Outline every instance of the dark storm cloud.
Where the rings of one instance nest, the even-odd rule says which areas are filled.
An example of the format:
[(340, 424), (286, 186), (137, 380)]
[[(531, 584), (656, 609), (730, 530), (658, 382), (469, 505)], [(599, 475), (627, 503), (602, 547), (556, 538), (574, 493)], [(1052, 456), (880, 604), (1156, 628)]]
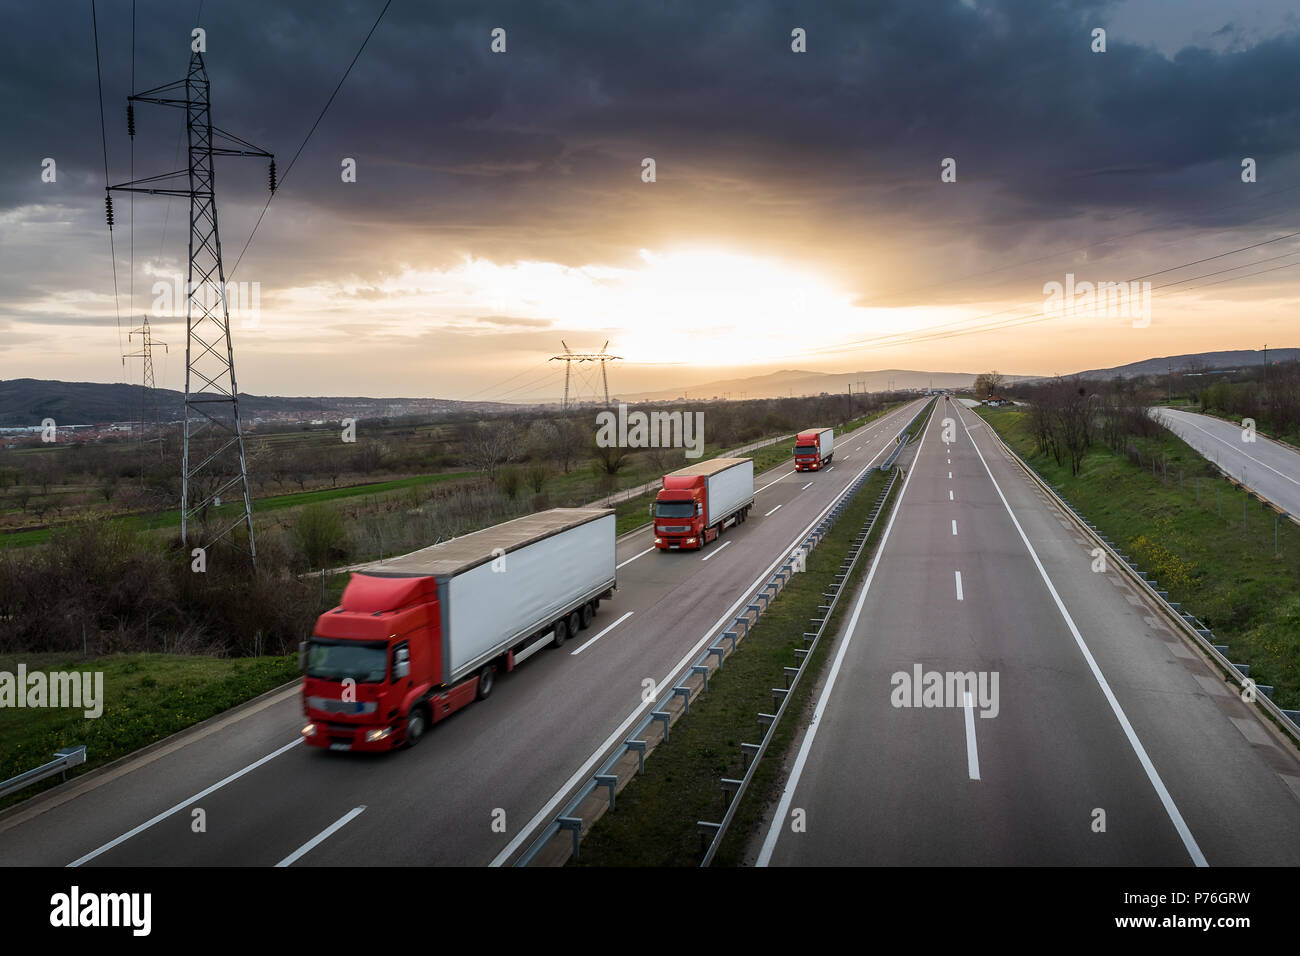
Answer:
[[(1110, 4), (1091, 0), (898, 0), (894, 2), (607, 2), (427, 3), (396, 1), (288, 179), (242, 269), (287, 271), (303, 279), (337, 274), (366, 251), (415, 234), (443, 241), (444, 253), (540, 258), (573, 264), (623, 255), (673, 233), (685, 209), (714, 215), (717, 235), (756, 235), (797, 218), (791, 241), (816, 239), (846, 251), (868, 230), (905, 230), (919, 243), (973, 242), (1004, 249), (1011, 230), (1059, 222), (1078, 232), (1138, 206), (1152, 221), (1221, 227), (1252, 221), (1261, 211), (1238, 199), (1240, 157), (1253, 156), (1266, 171), (1294, 161), (1300, 142), (1300, 36), (1286, 33), (1229, 54), (1189, 48), (1169, 60), (1136, 38), (1111, 37), (1107, 54), (1090, 53), (1090, 30), (1107, 24)], [(62, 203), (101, 257), (103, 175), (90, 17), (84, 4), (33, 4), (4, 12), (10, 53), (0, 61), (0, 98), (8, 118), (0, 151), (0, 211), (31, 203)], [(208, 1), (203, 10), (216, 123), (277, 153), (282, 174), (382, 3)], [(142, 89), (183, 76), (197, 4), (141, 2), (137, 12), (136, 87)], [(129, 4), (100, 2), (100, 33), (112, 178), (129, 178), (123, 116), (131, 69)], [(262, 162), (221, 160), (218, 174), (227, 257), (236, 256), (265, 198)], [(137, 107), (136, 176), (175, 168), (180, 112)], [(68, 281), (47, 252), (0, 276), (7, 294)], [(972, 186), (957, 199), (938, 185), (939, 159), (957, 157), (960, 182)], [(660, 163), (656, 198), (638, 189), (641, 157)], [(135, 213), (158, 237), (163, 212), (141, 200)], [(59, 160), (59, 186), (41, 185), (39, 163), (47, 155)], [(489, 52), (489, 31), (498, 25), (509, 31), (506, 55)], [(358, 159), (358, 183), (340, 184), (340, 158)], [(807, 29), (808, 54), (790, 53), (790, 30)], [(186, 212), (175, 202), (169, 228), (179, 242)]]

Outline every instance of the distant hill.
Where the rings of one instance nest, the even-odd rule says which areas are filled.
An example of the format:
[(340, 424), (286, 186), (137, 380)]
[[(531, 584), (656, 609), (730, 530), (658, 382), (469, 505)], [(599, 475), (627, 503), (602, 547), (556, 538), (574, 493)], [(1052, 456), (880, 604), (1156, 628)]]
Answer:
[[(684, 389), (669, 389), (617, 395), (621, 401), (670, 401), (681, 397), (704, 399), (728, 396), (733, 400), (777, 397), (817, 395), (821, 393), (846, 393), (851, 386), (854, 391), (881, 392), (892, 388), (901, 389), (950, 388), (971, 388), (977, 373), (937, 372), (897, 369), (878, 370), (838, 373), (825, 373), (802, 370), (784, 370), (759, 376), (711, 381)], [(1027, 377), (1007, 375), (1007, 382), (1020, 381)]]
[[(1107, 369), (1096, 369), (1075, 373), (1081, 377), (1094, 378), (1131, 378), (1152, 375), (1164, 375), (1171, 371), (1178, 372), (1198, 371), (1203, 372), (1231, 370), (1262, 365), (1265, 359), (1264, 350), (1228, 350), (1187, 354), (1149, 359)], [(1300, 348), (1280, 348), (1267, 350), (1267, 359), (1270, 364), (1300, 360)]]
[[(135, 421), (141, 416), (141, 386), (131, 385), (26, 379), (0, 380), (0, 427), (20, 427), (38, 425), (44, 418), (51, 418), (60, 425), (75, 425)], [(306, 397), (270, 397), (240, 393), (240, 414), (248, 423), (258, 418), (289, 421), (345, 417), (367, 418), (466, 411), (500, 411), (510, 406), (487, 402), (465, 402), (428, 398)], [(174, 390), (159, 389), (154, 392), (161, 421), (178, 421), (184, 417), (183, 393)]]

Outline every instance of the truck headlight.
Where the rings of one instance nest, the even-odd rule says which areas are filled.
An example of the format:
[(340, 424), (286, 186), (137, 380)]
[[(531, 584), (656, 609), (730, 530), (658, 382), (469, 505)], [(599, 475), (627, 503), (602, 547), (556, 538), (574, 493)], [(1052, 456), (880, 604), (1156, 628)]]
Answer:
[(657, 545), (662, 543), (662, 539), (659, 537), (655, 537), (653, 542)]
[(308, 723), (302, 728), (301, 733), (303, 737), (314, 737), (317, 728), (315, 723)]
[(366, 742), (376, 742), (386, 738), (393, 732), (390, 727), (377, 729), (368, 731), (365, 736)]
[(686, 539), (685, 544), (695, 544), (697, 540), (694, 536)]

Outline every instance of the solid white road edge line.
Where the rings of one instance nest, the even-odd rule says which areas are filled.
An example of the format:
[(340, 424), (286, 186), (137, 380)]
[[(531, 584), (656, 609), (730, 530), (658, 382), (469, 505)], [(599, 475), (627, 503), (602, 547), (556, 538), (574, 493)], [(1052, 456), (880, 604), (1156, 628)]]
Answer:
[[(745, 603), (752, 591), (759, 586), (833, 506), (833, 500), (789, 543), (732, 605), (656, 686), (654, 695), (631, 712), (623, 721), (556, 792), (490, 863), (490, 867), (500, 867), (512, 856), (576, 786), (589, 775), (591, 770), (607, 752), (621, 740), (627, 731), (646, 709), (655, 705), (659, 696), (673, 678), (696, 658), (707, 642), (720, 627), (732, 619), (735, 611)], [(872, 466), (874, 461), (884, 455), (890, 446), (886, 444), (859, 472), (844, 485), (845, 490)], [(903, 486), (910, 480), (910, 472)]]
[(330, 826), (275, 865), (278, 868), (288, 867), (340, 829), (365, 810), (367, 806), (363, 805), (357, 807), (350, 811)]
[(790, 776), (783, 791), (756, 863), (760, 867), (768, 866), (778, 838), (783, 831), (786, 818), (820, 723), (858, 622), (863, 607), (910, 481), (916, 470), (928, 430), (928, 426), (923, 433), (917, 452), (876, 550), (865, 582), (847, 627), (844, 640), (837, 653), (807, 731), (801, 745)]
[(628, 618), (633, 615), (634, 611), (628, 611), (610, 624), (581, 646), (571, 651), (571, 656), (579, 654), (604, 636)]
[(159, 814), (122, 835), (72, 862), (67, 866), (77, 867), (120, 844), (239, 778), (303, 742), (303, 738), (299, 737), (290, 743), (265, 756), (219, 781), (188, 799)]
[(1063, 602), (992, 473), (987, 462), (967, 429), (968, 435), (1022, 541), (1085, 659), (1093, 675), (1121, 726), (1126, 737), (1195, 865), (1199, 867), (1209, 866), (1195, 839), (1121, 707)]

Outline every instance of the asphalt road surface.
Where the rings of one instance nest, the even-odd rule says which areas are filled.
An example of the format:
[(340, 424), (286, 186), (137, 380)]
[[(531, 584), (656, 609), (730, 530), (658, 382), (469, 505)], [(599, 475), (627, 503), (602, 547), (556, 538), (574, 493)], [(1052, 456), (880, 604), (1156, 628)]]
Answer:
[(1292, 515), (1300, 516), (1300, 453), (1258, 434), (1251, 440), (1242, 440), (1248, 434), (1240, 425), (1212, 417), (1168, 408), (1160, 407), (1152, 410), (1156, 417), (1179, 437), (1206, 458), (1214, 462), (1226, 473)]
[(498, 863), (518, 851), (648, 705), (641, 700), (642, 679), (649, 677), (661, 688), (687, 665), (843, 490), (869, 464), (883, 460), (899, 431), (925, 403), (916, 401), (853, 433), (837, 437), (833, 466), (822, 472), (795, 474), (788, 464), (756, 479), (757, 503), (747, 523), (728, 530), (703, 552), (654, 552), (649, 529), (624, 537), (617, 546), (619, 591), (602, 606), (590, 629), (558, 650), (547, 647), (498, 680), (490, 700), (474, 704), (434, 727), (415, 749), (379, 755), (324, 753), (300, 744), (301, 705), (297, 686), (112, 769), (43, 794), (0, 817), (0, 865), (437, 865)]
[[(951, 402), (952, 443), (943, 441), (944, 408), (932, 417), (906, 479), (898, 506), (838, 639), (811, 726), (803, 733), (771, 825), (752, 848), (760, 865), (930, 864), (935, 865), (1300, 865), (1300, 768), (1294, 748), (1278, 739), (1114, 568), (1094, 572), (1090, 543), (1007, 456), (976, 413)], [(961, 683), (926, 706), (896, 675), (913, 675), (918, 664), (924, 672), (984, 675), (996, 699), (981, 700), (977, 684), (969, 706)]]

